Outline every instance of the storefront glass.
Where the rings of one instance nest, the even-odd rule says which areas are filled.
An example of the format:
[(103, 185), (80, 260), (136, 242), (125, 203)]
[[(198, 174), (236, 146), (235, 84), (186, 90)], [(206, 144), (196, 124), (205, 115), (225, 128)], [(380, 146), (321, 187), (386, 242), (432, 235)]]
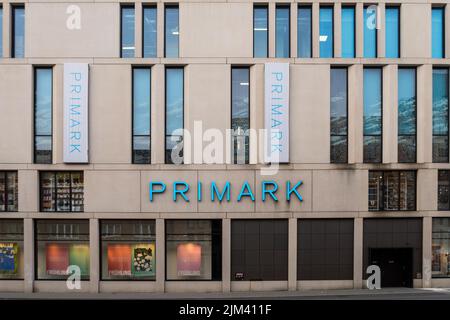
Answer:
[(156, 274), (155, 220), (105, 220), (101, 222), (101, 259), (102, 280), (155, 280)]
[(48, 212), (80, 212), (84, 211), (84, 188), (83, 171), (77, 171), (73, 172), (65, 171), (59, 172), (41, 172), (40, 177), (41, 211)]
[(66, 280), (69, 275), (72, 274), (69, 270), (69, 266), (76, 266), (80, 268), (81, 276), (81, 280), (88, 280), (90, 267), (89, 260), (89, 220), (36, 220), (36, 250), (37, 258), (36, 275), (38, 280), (44, 280), (48, 279), (59, 280)]
[(4, 220), (0, 220), (0, 280), (9, 279), (24, 279), (23, 254), (23, 220), (14, 220), (6, 219)]
[(170, 220), (166, 222), (166, 280), (221, 280), (221, 220)]
[(432, 278), (450, 277), (450, 254), (449, 256), (450, 248), (450, 218), (433, 218), (432, 237)]

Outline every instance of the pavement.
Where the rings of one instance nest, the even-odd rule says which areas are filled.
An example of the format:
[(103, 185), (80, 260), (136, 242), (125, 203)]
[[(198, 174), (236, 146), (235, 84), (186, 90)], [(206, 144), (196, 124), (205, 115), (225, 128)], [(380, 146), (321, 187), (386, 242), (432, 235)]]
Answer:
[(74, 299), (93, 300), (176, 300), (180, 299), (193, 300), (259, 300), (450, 300), (450, 288), (431, 288), (423, 289), (401, 288), (386, 288), (378, 290), (358, 289), (334, 290), (311, 290), (266, 292), (242, 292), (220, 293), (96, 293), (81, 293), (77, 292), (69, 293), (24, 293), (0, 292), (0, 300), (70, 300)]

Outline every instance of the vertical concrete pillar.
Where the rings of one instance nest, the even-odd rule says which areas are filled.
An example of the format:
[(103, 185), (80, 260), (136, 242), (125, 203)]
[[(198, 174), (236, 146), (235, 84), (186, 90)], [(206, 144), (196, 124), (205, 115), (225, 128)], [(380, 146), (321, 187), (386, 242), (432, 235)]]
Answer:
[(33, 286), (35, 275), (35, 258), (34, 260), (35, 255), (34, 248), (35, 250), (34, 241), (34, 223), (33, 219), (27, 219), (24, 219), (24, 291), (27, 293), (33, 293)]
[(156, 219), (156, 287), (157, 292), (165, 292), (165, 256), (164, 258), (165, 252), (165, 223), (164, 219), (158, 218), (160, 219)]
[(334, 5), (333, 15), (334, 13), (333, 22), (333, 27), (334, 49), (334, 57), (342, 57), (342, 30), (341, 25), (342, 27), (341, 20), (341, 3), (337, 2)]
[(37, 170), (18, 170), (18, 192), (20, 196), (18, 198), (18, 212), (35, 212), (39, 211), (39, 188), (38, 175), (39, 175)]
[(3, 57), (8, 59), (11, 55), (10, 38), (10, 30), (11, 18), (10, 20), (11, 14), (11, 7), (8, 2), (4, 2), (3, 5), (3, 23), (2, 28), (3, 32), (2, 37), (3, 35)]
[(383, 148), (382, 163), (396, 163), (398, 156), (398, 106), (398, 90), (397, 92), (398, 84), (397, 80), (398, 78), (398, 70), (397, 65), (388, 65), (383, 68), (383, 82), (382, 86), (383, 94), (382, 100), (383, 104), (382, 108), (383, 122), (383, 135), (382, 139), (383, 143)]
[(358, 289), (363, 288), (363, 230), (363, 218), (354, 218), (354, 258), (353, 265), (354, 263), (353, 274), (354, 272), (353, 279), (354, 283), (353, 288)]
[(385, 3), (380, 3), (379, 2), (378, 7), (377, 15), (379, 15), (377, 18), (377, 22), (381, 22), (377, 26), (377, 57), (385, 57), (385, 7)]
[(437, 194), (438, 186), (438, 170), (432, 169), (419, 169), (417, 172), (417, 210), (422, 211), (437, 211), (437, 206), (438, 192)]
[[(164, 34), (165, 36), (164, 27), (164, 3), (162, 2), (158, 2), (157, 5), (157, 32), (157, 57), (160, 58), (164, 57)], [(154, 77), (155, 78), (156, 77), (152, 76), (152, 81)]]
[(297, 290), (297, 218), (290, 218), (289, 220), (288, 233), (288, 237), (289, 241), (288, 246), (288, 290), (293, 291)]
[(364, 24), (363, 13), (364, 7), (363, 3), (358, 3), (356, 4), (355, 15), (356, 15), (355, 20), (355, 30), (356, 52), (356, 57), (359, 58), (363, 57), (363, 53), (364, 29)]
[(363, 99), (363, 65), (353, 65), (348, 68), (348, 93), (349, 97), (348, 102), (348, 162), (352, 164), (357, 163), (363, 163), (363, 107), (362, 103)]
[(271, 2), (270, 2), (268, 6), (268, 15), (269, 21), (268, 19), (269, 31), (268, 29), (269, 37), (269, 44), (268, 42), (269, 50), (269, 57), (271, 58), (275, 57), (275, 47), (276, 39), (275, 41), (276, 16), (276, 12), (275, 3)]
[(230, 292), (231, 290), (231, 219), (223, 219), (222, 222), (222, 292)]
[(297, 57), (297, 38), (298, 40), (297, 33), (297, 18), (298, 12), (297, 7), (298, 9), (298, 3), (291, 3), (290, 12), (290, 56), (294, 58)]
[(143, 21), (142, 12), (143, 14), (142, 2), (135, 2), (135, 57), (137, 58), (141, 58), (142, 56), (142, 31)]
[(151, 103), (151, 158), (153, 164), (163, 164), (165, 159), (164, 155), (165, 141), (165, 72), (164, 65), (158, 64), (152, 67), (152, 71), (151, 84), (152, 88)]
[(99, 219), (90, 219), (89, 224), (90, 254), (90, 293), (99, 293), (100, 268), (100, 239), (99, 232), (100, 234), (99, 223)]
[(422, 287), (427, 288), (431, 287), (431, 283), (432, 253), (432, 217), (423, 217), (423, 245), (422, 252), (423, 250), (422, 274)]
[(320, 45), (319, 41), (320, 31), (319, 25), (320, 25), (319, 21), (320, 17), (320, 7), (319, 3), (315, 2), (312, 5), (312, 58), (316, 58), (320, 57)]
[(432, 65), (428, 64), (417, 67), (417, 86), (416, 84), (417, 90), (417, 163), (432, 163), (432, 89)]

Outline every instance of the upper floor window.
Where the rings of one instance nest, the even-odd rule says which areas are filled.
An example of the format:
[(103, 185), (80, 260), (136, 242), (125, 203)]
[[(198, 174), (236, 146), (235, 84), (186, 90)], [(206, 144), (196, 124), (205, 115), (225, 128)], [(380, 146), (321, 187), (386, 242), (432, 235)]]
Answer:
[(445, 7), (433, 7), (432, 10), (432, 58), (445, 58), (445, 48), (444, 44), (445, 32)]
[(11, 10), (12, 8), (12, 21), (11, 25), (12, 27), (11, 38), (12, 42), (11, 49), (11, 58), (23, 58), (25, 50), (25, 9), (24, 5), (12, 5)]
[(433, 68), (433, 123), (433, 162), (437, 162), (448, 163), (449, 161), (449, 68)]
[(268, 56), (268, 9), (267, 5), (255, 5), (253, 11), (253, 38), (254, 44), (253, 51), (254, 57), (259, 58), (263, 58)]
[(331, 131), (330, 144), (331, 148), (330, 151), (331, 163), (347, 163), (348, 132), (347, 87), (347, 68), (331, 68), (331, 79), (330, 88), (331, 92), (330, 101), (330, 113), (331, 117), (330, 122), (330, 133)]
[(439, 170), (438, 173), (438, 210), (450, 210), (450, 170)]
[(364, 54), (363, 54), (365, 58), (373, 58), (377, 57), (377, 27), (376, 29), (377, 18), (376, 16), (377, 12), (374, 8), (374, 6), (365, 6), (363, 12), (364, 32), (363, 37), (364, 35), (364, 49), (363, 47)]
[(342, 26), (341, 28), (342, 32), (342, 58), (351, 58), (355, 57), (355, 6), (343, 6), (341, 14), (342, 16), (341, 20)]
[(133, 68), (133, 137), (132, 135), (133, 143), (132, 163), (141, 164), (149, 164), (151, 158), (150, 154), (151, 146), (151, 72), (150, 68)]
[(18, 176), (17, 171), (0, 171), (0, 212), (14, 212), (18, 211)]
[(179, 164), (183, 163), (183, 140), (184, 118), (184, 69), (180, 67), (174, 68), (166, 68), (166, 91), (165, 95), (166, 99), (165, 112), (165, 130), (166, 134), (165, 147), (165, 163), (172, 164)]
[(416, 68), (399, 68), (398, 71), (398, 162), (411, 163), (416, 162), (416, 110), (417, 106), (416, 91)]
[(290, 55), (290, 6), (281, 5), (276, 7), (276, 51), (276, 57), (281, 58), (288, 58)]
[(382, 160), (382, 68), (364, 68), (363, 75), (363, 147), (363, 161), (366, 163), (380, 163)]
[(35, 78), (34, 83), (35, 86), (34, 91), (34, 163), (43, 163), (47, 164), (52, 163), (52, 109), (53, 105), (52, 80), (52, 67), (36, 67), (34, 73)]
[(152, 6), (144, 6), (143, 9), (143, 58), (152, 58), (157, 56), (157, 11), (156, 7)]
[(319, 28), (320, 36), (319, 34), (320, 50), (320, 58), (329, 58), (333, 57), (334, 53), (333, 30), (334, 30), (333, 25), (333, 21), (334, 21), (333, 17), (334, 13), (333, 7), (329, 6), (320, 7), (319, 22)]
[(175, 58), (179, 56), (179, 7), (174, 5), (167, 5), (165, 8), (165, 57), (171, 58)]
[(129, 5), (125, 5), (121, 7), (121, 58), (130, 58), (135, 57), (135, 10), (134, 6)]
[(40, 172), (40, 211), (47, 212), (84, 212), (84, 188), (83, 171), (62, 171), (58, 172), (50, 171), (48, 172)]
[(250, 107), (249, 103), (250, 93), (250, 71), (248, 67), (233, 67), (231, 76), (232, 80), (231, 87), (232, 104), (231, 109), (231, 125), (232, 133), (233, 163), (238, 164), (249, 164), (249, 149)]
[(388, 58), (400, 58), (400, 7), (396, 6), (386, 6), (385, 13), (386, 24), (385, 37), (385, 56)]
[(3, 55), (3, 8), (0, 4), (0, 57), (4, 56)]
[(303, 58), (310, 58), (312, 55), (312, 7), (309, 5), (301, 5), (298, 7), (297, 24), (297, 35), (298, 57)]
[(416, 210), (416, 171), (369, 171), (369, 175), (368, 206), (370, 211), (412, 211)]

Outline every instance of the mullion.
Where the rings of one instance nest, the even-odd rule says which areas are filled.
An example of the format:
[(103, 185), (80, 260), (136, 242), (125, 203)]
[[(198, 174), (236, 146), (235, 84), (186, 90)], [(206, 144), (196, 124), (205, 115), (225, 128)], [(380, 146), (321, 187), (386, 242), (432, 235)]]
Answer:
[(2, 211), (2, 212), (6, 212), (7, 210), (7, 198), (8, 194), (7, 181), (6, 171), (5, 171), (1, 173), (3, 174), (4, 187), (4, 205), (5, 209), (3, 210)]

